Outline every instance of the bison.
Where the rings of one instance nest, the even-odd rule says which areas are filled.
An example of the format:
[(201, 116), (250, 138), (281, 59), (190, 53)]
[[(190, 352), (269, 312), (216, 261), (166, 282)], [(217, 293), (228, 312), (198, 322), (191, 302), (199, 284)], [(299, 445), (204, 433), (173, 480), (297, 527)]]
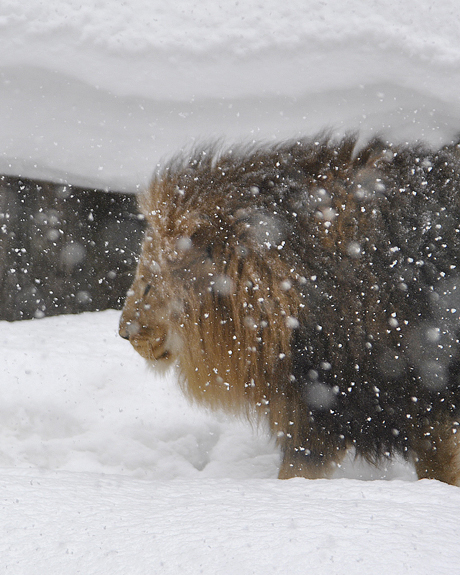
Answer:
[(325, 135), (316, 138), (222, 149), (213, 144), (177, 156), (157, 172), (148, 191), (139, 200), (147, 225), (135, 280), (127, 296), (120, 323), (120, 332), (151, 365), (178, 367), (181, 386), (191, 399), (214, 408), (266, 418), (283, 454), (279, 477), (328, 478), (350, 448), (373, 464), (399, 453), (414, 463), (419, 478), (432, 478), (460, 486), (460, 166), (460, 145), (454, 144), (434, 151), (420, 144), (393, 145), (377, 139), (359, 146), (356, 135), (337, 139)]

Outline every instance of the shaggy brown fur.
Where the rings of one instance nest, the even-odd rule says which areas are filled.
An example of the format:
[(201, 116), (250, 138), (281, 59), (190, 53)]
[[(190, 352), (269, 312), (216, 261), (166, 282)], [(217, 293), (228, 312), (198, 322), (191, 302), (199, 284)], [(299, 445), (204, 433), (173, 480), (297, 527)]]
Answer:
[(119, 330), (150, 363), (179, 366), (183, 388), (192, 399), (214, 407), (266, 416), (284, 454), (279, 476), (329, 477), (349, 447), (376, 464), (383, 457), (398, 453), (414, 460), (418, 475), (460, 485), (460, 448), (459, 444), (460, 378), (460, 289), (457, 284), (460, 261), (460, 166), (458, 145), (432, 151), (419, 147), (394, 147), (375, 140), (357, 152), (355, 137), (336, 142), (323, 138), (218, 153), (211, 147), (174, 160), (156, 175), (141, 203), (148, 225), (135, 281), (128, 295)]

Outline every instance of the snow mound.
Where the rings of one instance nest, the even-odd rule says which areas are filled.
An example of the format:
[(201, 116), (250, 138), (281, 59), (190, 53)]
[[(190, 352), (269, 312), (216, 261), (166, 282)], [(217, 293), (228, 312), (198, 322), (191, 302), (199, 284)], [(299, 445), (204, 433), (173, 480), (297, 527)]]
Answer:
[[(150, 372), (128, 344), (117, 336), (118, 312), (110, 311), (11, 323), (1, 322), (0, 449), (1, 518), (0, 565), (6, 573), (22, 575), (161, 573), (202, 573), (216, 575), (283, 573), (304, 574), (306, 569), (319, 575), (380, 573), (451, 574), (460, 561), (458, 541), (460, 489), (433, 481), (413, 481), (413, 470), (400, 462), (379, 471), (348, 461), (334, 480), (276, 480), (279, 452), (263, 430), (234, 419), (194, 408), (181, 395), (173, 372), (162, 378)], [(400, 478), (393, 481), (359, 481), (353, 478)]]
[(420, 575), (451, 575), (459, 565), (458, 527), (459, 489), (426, 480), (418, 483), (382, 482), (363, 483), (358, 481), (252, 480), (239, 482), (224, 480), (149, 482), (123, 478), (60, 473), (54, 474), (12, 473), (1, 475), (3, 532), (0, 542), (0, 555), (5, 571), (16, 575), (78, 573), (103, 575), (157, 573), (168, 575), (205, 573), (215, 575), (286, 573), (302, 575), (307, 571), (319, 575), (415, 574)]
[(399, 1), (378, 3), (361, 0), (318, 2), (268, 0), (226, 3), (178, 1), (170, 4), (157, 0), (133, 0), (115, 5), (107, 0), (42, 2), (38, 0), (26, 0), (18, 5), (8, 0), (3, 0), (0, 21), (0, 124), (0, 173), (50, 179), (77, 184), (133, 191), (146, 185), (159, 159), (199, 139), (222, 137), (232, 140), (274, 139), (310, 134), (326, 126), (342, 131), (360, 129), (364, 135), (381, 133), (395, 140), (421, 138), (437, 144), (451, 140), (460, 128), (460, 44), (458, 40), (459, 4), (453, 0), (434, 5), (427, 0), (402, 7)]

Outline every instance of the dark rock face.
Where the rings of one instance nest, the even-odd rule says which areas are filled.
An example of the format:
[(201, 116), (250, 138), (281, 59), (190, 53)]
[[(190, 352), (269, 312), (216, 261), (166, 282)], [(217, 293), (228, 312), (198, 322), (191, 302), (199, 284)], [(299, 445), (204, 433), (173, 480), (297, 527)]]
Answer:
[(2, 176), (0, 180), (0, 320), (16, 320), (121, 307), (127, 290), (132, 281), (143, 228), (142, 218), (138, 215), (135, 195), (84, 189), (66, 185)]

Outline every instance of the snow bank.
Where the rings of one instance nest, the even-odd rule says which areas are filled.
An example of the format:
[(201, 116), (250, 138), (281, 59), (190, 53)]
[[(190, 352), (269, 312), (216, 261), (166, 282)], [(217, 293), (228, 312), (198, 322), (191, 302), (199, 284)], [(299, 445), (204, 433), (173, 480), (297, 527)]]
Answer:
[[(94, 86), (119, 94), (161, 99), (188, 100), (193, 97), (218, 97), (258, 95), (268, 92), (287, 95), (355, 85), (359, 78), (370, 84), (384, 80), (391, 69), (399, 82), (412, 84), (437, 95), (456, 94), (451, 78), (446, 78), (446, 71), (455, 72), (459, 81), (460, 48), (458, 38), (459, 6), (455, 0), (434, 4), (428, 1), (402, 7), (399, 1), (380, 3), (359, 0), (318, 2), (267, 0), (262, 4), (257, 0), (221, 3), (184, 0), (168, 3), (157, 0), (131, 0), (114, 6), (109, 0), (90, 1), (84, 4), (76, 0), (43, 3), (39, 0), (29, 0), (19, 5), (2, 0), (2, 58), (5, 65), (32, 65), (74, 76)], [(422, 74), (427, 69), (441, 81), (429, 86)]]
[[(460, 489), (433, 481), (412, 482), (413, 471), (399, 462), (380, 473), (349, 462), (340, 472), (342, 479), (310, 481), (302, 479), (276, 481), (279, 453), (262, 429), (253, 429), (248, 423), (194, 408), (181, 396), (173, 372), (162, 378), (149, 371), (130, 346), (116, 335), (119, 312), (105, 312), (1, 324), (0, 334), (0, 437), (0, 571), (17, 575), (106, 574), (198, 574), (216, 575), (284, 573), (303, 575), (306, 571), (320, 575), (356, 575), (381, 574), (452, 575), (460, 561), (458, 541)], [(397, 481), (357, 481), (355, 477), (394, 477)]]
[(5, 572), (17, 575), (77, 573), (107, 575), (145, 574), (184, 575), (284, 574), (347, 575), (390, 575), (408, 573), (419, 575), (453, 575), (459, 564), (458, 528), (459, 490), (436, 482), (402, 483), (291, 480), (287, 482), (254, 480), (238, 482), (227, 480), (148, 482), (117, 477), (100, 477), (70, 474), (41, 474), (25, 472), (1, 475), (3, 529), (0, 541), (0, 562)]
[(248, 433), (246, 422), (233, 421), (191, 409), (179, 391), (174, 374), (159, 378), (148, 372), (144, 362), (117, 333), (118, 312), (109, 311), (95, 314), (86, 314), (12, 323), (1, 322), (3, 327), (0, 342), (2, 370), (0, 416), (2, 431), (0, 466), (33, 467), (57, 470), (114, 473), (150, 479), (192, 478), (202, 474), (206, 476), (257, 477), (276, 476), (278, 456), (274, 446), (263, 434)]
[(47, 177), (73, 183), (131, 190), (146, 184), (156, 163), (165, 155), (200, 138), (224, 137), (229, 140), (270, 139), (312, 133), (327, 125), (341, 131), (360, 128), (365, 135), (381, 131), (394, 139), (421, 138), (438, 144), (452, 138), (460, 127), (460, 43), (458, 37), (460, 7), (455, 0), (433, 4), (427, 0), (410, 5), (396, 1), (377, 3), (364, 0), (317, 2), (270, 0), (226, 3), (181, 1), (168, 4), (158, 0), (132, 0), (116, 5), (106, 0), (83, 3), (72, 0), (44, 3), (39, 0), (26, 0), (19, 5), (9, 0), (0, 0), (0, 40), (0, 150), (0, 171), (34, 177)]

